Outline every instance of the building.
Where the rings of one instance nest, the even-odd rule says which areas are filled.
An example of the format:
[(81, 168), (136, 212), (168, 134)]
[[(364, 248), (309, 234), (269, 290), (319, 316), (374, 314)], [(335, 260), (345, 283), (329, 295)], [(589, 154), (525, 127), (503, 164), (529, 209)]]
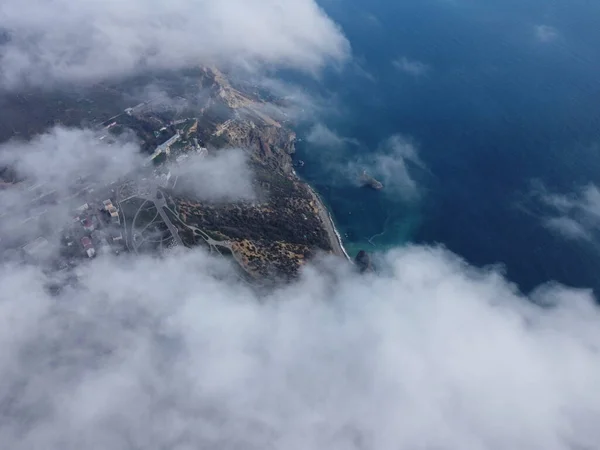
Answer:
[(168, 183), (171, 178), (171, 173), (170, 171), (166, 174), (161, 174), (157, 177), (158, 179), (159, 184), (164, 187), (168, 186)]
[(93, 222), (89, 217), (86, 217), (80, 221), (83, 227), (86, 231), (90, 232), (94, 231), (95, 227), (95, 226)]
[(115, 207), (113, 207), (107, 212), (109, 212), (111, 219), (112, 223), (116, 224), (120, 224), (120, 220), (119, 216), (118, 211)]
[(80, 239), (81, 244), (85, 250), (92, 248), (93, 248), (93, 244), (91, 238), (87, 236), (85, 236)]
[(109, 199), (104, 201), (103, 200), (104, 209), (109, 215), (111, 219), (112, 223), (119, 224), (120, 224), (120, 220), (119, 213), (118, 209), (113, 205), (111, 200)]
[(93, 245), (91, 238), (87, 236), (85, 236), (81, 238), (80, 242), (83, 247), (86, 254), (89, 258), (93, 258), (95, 256), (96, 252), (96, 251)]

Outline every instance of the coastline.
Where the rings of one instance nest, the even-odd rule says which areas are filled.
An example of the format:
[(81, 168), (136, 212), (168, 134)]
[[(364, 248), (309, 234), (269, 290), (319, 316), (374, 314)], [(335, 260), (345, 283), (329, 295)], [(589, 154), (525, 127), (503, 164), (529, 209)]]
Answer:
[(340, 235), (336, 227), (331, 214), (315, 190), (306, 181), (302, 181), (307, 187), (314, 199), (317, 206), (319, 216), (324, 225), (328, 235), (334, 254), (345, 257), (348, 261), (352, 262), (352, 260), (345, 249)]

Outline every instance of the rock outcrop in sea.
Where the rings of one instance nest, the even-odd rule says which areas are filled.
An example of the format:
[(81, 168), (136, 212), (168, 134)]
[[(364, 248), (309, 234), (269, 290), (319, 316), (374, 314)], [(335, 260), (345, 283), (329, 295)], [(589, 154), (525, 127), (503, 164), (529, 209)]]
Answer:
[(372, 189), (376, 190), (380, 190), (384, 187), (382, 183), (374, 178), (365, 171), (362, 172), (362, 173), (359, 180), (362, 186), (371, 188)]
[(372, 260), (371, 256), (364, 250), (360, 250), (356, 256), (354, 261), (360, 272), (364, 273), (373, 271), (373, 267)]

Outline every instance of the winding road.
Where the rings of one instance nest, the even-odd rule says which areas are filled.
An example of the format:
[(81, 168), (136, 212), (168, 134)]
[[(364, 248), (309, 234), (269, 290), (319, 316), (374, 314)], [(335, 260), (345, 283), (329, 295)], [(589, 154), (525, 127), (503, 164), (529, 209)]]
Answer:
[(121, 213), (125, 230), (125, 234), (126, 244), (130, 251), (137, 253), (137, 246), (133, 237), (135, 221), (139, 213), (143, 209), (147, 202), (153, 203), (157, 210), (157, 213), (161, 218), (169, 230), (174, 240), (176, 245), (184, 246), (178, 231), (169, 218), (164, 209), (166, 206), (166, 201), (162, 193), (156, 186), (150, 195), (146, 192), (138, 192), (124, 199), (121, 198), (121, 192), (118, 193), (116, 202), (120, 211), (123, 211), (122, 206), (122, 202), (134, 197), (144, 200), (144, 203), (138, 208), (131, 224), (131, 243), (129, 241), (128, 236), (130, 235), (127, 231), (127, 226), (125, 214)]

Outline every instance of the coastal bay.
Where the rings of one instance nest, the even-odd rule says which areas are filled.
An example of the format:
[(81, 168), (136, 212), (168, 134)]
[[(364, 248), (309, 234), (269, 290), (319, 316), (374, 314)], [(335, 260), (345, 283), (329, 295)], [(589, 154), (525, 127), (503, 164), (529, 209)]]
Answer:
[[(598, 81), (600, 57), (591, 44), (600, 38), (600, 29), (588, 19), (599, 12), (597, 4), (575, 7), (565, 0), (559, 0), (550, 6), (540, 0), (508, 12), (499, 1), (459, 8), (450, 3), (416, 1), (392, 2), (358, 0), (349, 8), (331, 3), (325, 8), (341, 25), (352, 41), (358, 62), (340, 71), (330, 70), (316, 83), (309, 80), (304, 84), (319, 97), (331, 99), (330, 111), (318, 118), (319, 130), (327, 130), (326, 140), (310, 140), (312, 125), (304, 127), (297, 156), (306, 162), (299, 174), (316, 188), (330, 208), (348, 252), (352, 255), (362, 248), (380, 252), (407, 243), (442, 245), (476, 265), (504, 264), (508, 276), (525, 292), (551, 280), (600, 292), (600, 284), (595, 273), (600, 257), (596, 250), (552, 227), (555, 212), (539, 201), (545, 192), (581, 200), (586, 188), (600, 185)], [(420, 196), (408, 201), (387, 191), (387, 181), (382, 192), (363, 192), (341, 174), (352, 164), (382, 155), (383, 142), (398, 134), (413, 142), (424, 169), (407, 168)], [(363, 20), (367, 11), (371, 20)]]

